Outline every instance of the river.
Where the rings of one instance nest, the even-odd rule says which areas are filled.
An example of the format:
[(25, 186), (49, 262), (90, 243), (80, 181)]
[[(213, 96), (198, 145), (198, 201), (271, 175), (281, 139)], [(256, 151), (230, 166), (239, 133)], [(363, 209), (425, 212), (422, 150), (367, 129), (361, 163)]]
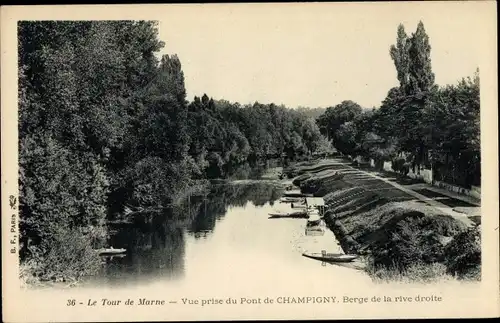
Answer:
[(251, 289), (266, 289), (269, 284), (278, 289), (301, 288), (303, 284), (320, 284), (324, 286), (332, 286), (350, 279), (367, 280), (367, 275), (360, 271), (346, 266), (327, 264), (301, 256), (304, 251), (320, 252), (324, 250), (331, 252), (342, 252), (332, 232), (324, 226), (324, 235), (311, 235), (305, 229), (306, 219), (269, 219), (268, 213), (278, 210), (291, 210), (290, 204), (278, 202), (284, 190), (278, 181), (262, 180), (234, 178), (230, 180), (212, 184), (207, 195), (200, 197), (194, 197), (183, 206), (162, 214), (148, 216), (133, 225), (124, 225), (112, 228), (110, 243), (114, 248), (127, 248), (127, 254), (123, 257), (105, 258), (106, 263), (100, 275), (91, 281), (91, 285), (118, 288), (157, 286), (182, 286), (186, 288), (201, 286), (205, 288), (228, 288), (227, 293), (249, 288), (249, 278), (252, 282)]

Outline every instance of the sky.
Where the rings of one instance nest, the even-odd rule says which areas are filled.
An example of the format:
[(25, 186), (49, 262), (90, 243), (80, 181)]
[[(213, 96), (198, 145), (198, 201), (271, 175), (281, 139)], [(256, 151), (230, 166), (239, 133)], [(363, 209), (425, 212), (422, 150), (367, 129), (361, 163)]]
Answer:
[(185, 7), (171, 7), (159, 14), (159, 35), (166, 45), (160, 54), (177, 54), (181, 61), (188, 97), (207, 95), (216, 99), (223, 99), (244, 104), (254, 102), (284, 104), (289, 107), (307, 106), (312, 108), (333, 106), (344, 100), (352, 100), (367, 108), (379, 106), (390, 88), (398, 85), (395, 68), (389, 54), (389, 47), (396, 42), (397, 27), (402, 22), (408, 34), (413, 33), (421, 19), (430, 38), (432, 67), (437, 85), (455, 84), (463, 77), (472, 76), (481, 61), (481, 56), (487, 48), (485, 32), (487, 11), (478, 2), (456, 3), (422, 3), (388, 3), (277, 4), (257, 5), (209, 5)]

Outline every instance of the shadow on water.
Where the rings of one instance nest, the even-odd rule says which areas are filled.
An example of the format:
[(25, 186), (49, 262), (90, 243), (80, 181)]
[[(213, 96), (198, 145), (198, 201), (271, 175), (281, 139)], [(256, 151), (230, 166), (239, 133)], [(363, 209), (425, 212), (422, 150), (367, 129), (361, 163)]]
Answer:
[(128, 249), (125, 257), (102, 258), (105, 263), (99, 279), (110, 285), (119, 285), (136, 281), (143, 283), (152, 282), (158, 279), (180, 279), (184, 276), (185, 256), (187, 236), (192, 236), (196, 240), (205, 239), (213, 233), (218, 221), (222, 221), (229, 207), (245, 207), (249, 201), (256, 206), (263, 206), (278, 200), (282, 193), (282, 188), (275, 183), (258, 181), (252, 181), (238, 184), (222, 183), (210, 185), (202, 196), (189, 197), (177, 206), (165, 210), (161, 213), (154, 213), (142, 214), (136, 217), (132, 225), (111, 225), (109, 243), (112, 247)]
[(267, 170), (280, 166), (286, 165), (288, 161), (279, 159), (268, 159), (266, 160), (257, 160), (249, 161), (239, 164), (235, 165), (229, 164), (223, 167), (223, 169), (209, 169), (206, 174), (209, 179), (243, 180), (256, 180), (261, 179)]
[(334, 262), (322, 262), (321, 265), (324, 266), (335, 266), (340, 267), (357, 270), (361, 271), (364, 270), (364, 265), (358, 261), (354, 261), (354, 262), (347, 263), (343, 263), (339, 262), (338, 263)]

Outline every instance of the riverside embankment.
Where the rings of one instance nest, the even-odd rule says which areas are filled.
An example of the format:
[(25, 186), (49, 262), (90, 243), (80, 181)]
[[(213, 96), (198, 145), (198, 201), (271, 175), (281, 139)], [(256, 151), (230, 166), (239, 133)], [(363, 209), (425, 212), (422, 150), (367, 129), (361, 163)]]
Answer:
[(414, 180), (375, 172), (354, 167), (348, 159), (329, 159), (306, 163), (298, 163), (286, 169), (285, 173), (292, 178), (294, 185), (299, 186), (302, 192), (322, 196), (326, 202), (325, 222), (334, 233), (345, 253), (356, 253), (364, 256), (367, 270), (374, 278), (389, 279), (396, 278), (424, 280), (439, 277), (466, 279), (479, 277), (481, 259), (479, 229), (466, 213), (456, 211), (457, 207), (477, 213), (477, 206), (469, 204), (462, 200), (434, 192), (423, 184)]

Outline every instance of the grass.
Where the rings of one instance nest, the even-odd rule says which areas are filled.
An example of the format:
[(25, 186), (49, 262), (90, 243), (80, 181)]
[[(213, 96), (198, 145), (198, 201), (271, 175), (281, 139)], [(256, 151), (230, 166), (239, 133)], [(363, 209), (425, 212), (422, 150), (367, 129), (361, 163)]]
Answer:
[(472, 234), (467, 235), (465, 224), (426, 205), (410, 201), (408, 197), (393, 189), (368, 191), (361, 186), (357, 186), (328, 194), (325, 198), (330, 214), (335, 214), (337, 221), (331, 225), (340, 236), (352, 239), (346, 248), (355, 249), (359, 252), (370, 251), (372, 264), (368, 271), (375, 280), (388, 280), (430, 282), (435, 280), (464, 279), (478, 279), (480, 273), (480, 247)]
[[(480, 278), (481, 252), (479, 240), (479, 233), (468, 230), (465, 224), (424, 203), (420, 203), (412, 196), (381, 180), (365, 176), (356, 169), (340, 170), (346, 166), (335, 165), (325, 171), (320, 167), (307, 167), (308, 170), (314, 169), (316, 173), (306, 172), (295, 180), (304, 193), (312, 193), (316, 196), (324, 196), (327, 211), (325, 219), (326, 223), (335, 234), (345, 252), (354, 252), (368, 254), (370, 259), (367, 271), (374, 280), (385, 281), (432, 282), (437, 280), (476, 279)], [(343, 176), (334, 176), (337, 172)]]
[(449, 216), (437, 213), (433, 208), (417, 205), (409, 207), (403, 203), (388, 203), (372, 210), (339, 220), (342, 224), (347, 235), (351, 237), (362, 247), (358, 249), (369, 250), (370, 254), (370, 264), (367, 272), (376, 280), (388, 280), (428, 282), (445, 279), (480, 279), (480, 244), (478, 240), (479, 234), (467, 229), (465, 225)]
[(358, 190), (360, 188), (351, 187), (349, 187), (344, 189), (331, 192), (324, 196), (325, 203), (329, 204), (333, 202), (338, 198), (345, 196), (351, 192)]
[(353, 186), (348, 183), (337, 177), (333, 177), (335, 178), (331, 178), (320, 180), (316, 180), (313, 178), (303, 181), (300, 185), (301, 190), (305, 193), (311, 193), (317, 196), (324, 196), (329, 193), (333, 191), (344, 189)]
[(395, 282), (402, 283), (409, 283), (428, 284), (446, 281), (456, 281), (457, 278), (447, 273), (447, 269), (446, 266), (440, 263), (424, 264), (421, 263), (410, 266), (409, 268), (402, 270), (396, 267), (387, 268), (381, 266), (377, 268), (370, 264), (366, 268), (367, 273), (368, 273), (374, 282), (381, 283), (391, 283)]

